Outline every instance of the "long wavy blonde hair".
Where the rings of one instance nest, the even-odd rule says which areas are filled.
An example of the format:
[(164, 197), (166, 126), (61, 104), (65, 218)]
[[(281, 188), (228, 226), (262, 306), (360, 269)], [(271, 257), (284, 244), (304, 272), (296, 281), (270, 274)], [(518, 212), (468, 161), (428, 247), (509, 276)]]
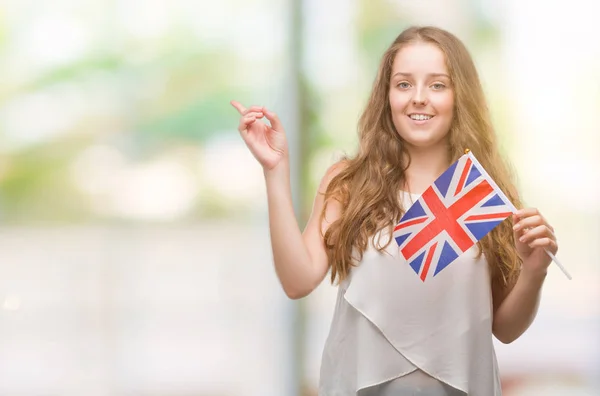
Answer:
[[(468, 51), (460, 40), (449, 32), (433, 27), (411, 27), (401, 33), (383, 55), (370, 97), (358, 124), (359, 142), (359, 151), (353, 158), (345, 157), (342, 169), (330, 182), (325, 194), (325, 206), (321, 214), (323, 220), (330, 199), (339, 200), (342, 208), (340, 218), (331, 224), (323, 236), (331, 268), (331, 282), (344, 280), (349, 274), (352, 267), (361, 260), (370, 238), (378, 231), (387, 227), (390, 235), (403, 213), (398, 197), (401, 188), (405, 183), (405, 173), (410, 161), (406, 148), (393, 123), (388, 98), (392, 68), (396, 54), (406, 43), (423, 42), (435, 44), (444, 53), (455, 96), (454, 118), (449, 133), (449, 157), (453, 163), (469, 148), (516, 207), (520, 207), (520, 200), (507, 164), (501, 156), (484, 95), (474, 63)], [(510, 222), (504, 221), (478, 243), (479, 254), (485, 254), (493, 281), (503, 286), (514, 280), (520, 268), (520, 260), (515, 248), (513, 232)], [(380, 252), (394, 240), (390, 237), (386, 245), (375, 246)], [(353, 257), (353, 252), (357, 253), (359, 257)]]

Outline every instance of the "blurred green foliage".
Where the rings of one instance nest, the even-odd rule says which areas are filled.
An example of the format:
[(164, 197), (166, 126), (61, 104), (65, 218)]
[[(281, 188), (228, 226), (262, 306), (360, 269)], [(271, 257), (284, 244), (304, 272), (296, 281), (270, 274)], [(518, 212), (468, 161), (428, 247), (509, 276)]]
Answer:
[[(77, 187), (70, 175), (76, 159), (87, 148), (100, 144), (116, 147), (132, 164), (151, 161), (173, 150), (199, 148), (224, 134), (236, 134), (238, 118), (228, 103), (233, 97), (242, 100), (249, 95), (246, 90), (252, 91), (252, 97), (259, 97), (265, 87), (236, 87), (237, 80), (231, 76), (232, 66), (240, 62), (238, 54), (205, 41), (189, 41), (190, 33), (180, 27), (174, 27), (149, 44), (133, 39), (121, 30), (91, 32), (104, 38), (96, 48), (89, 48), (81, 57), (33, 72), (28, 79), (6, 79), (0, 83), (0, 98), (2, 102), (0, 140), (3, 159), (0, 163), (0, 215), (4, 223), (115, 221), (110, 215), (94, 212), (88, 196)], [(83, 94), (81, 98), (92, 106), (98, 103), (95, 96), (106, 95), (112, 107), (101, 112), (91, 107), (87, 113), (74, 115), (75, 119), (65, 129), (40, 140), (20, 145), (11, 145), (15, 132), (7, 129), (15, 126), (7, 121), (7, 107), (25, 97), (38, 94), (54, 94), (59, 87), (68, 87)], [(302, 163), (305, 167), (302, 176), (303, 217), (307, 218), (320, 175), (312, 175), (309, 171), (319, 152), (336, 149), (339, 143), (335, 131), (326, 131), (323, 125), (323, 91), (298, 68), (302, 136), (301, 143)], [(356, 25), (358, 50), (364, 72), (373, 79), (382, 54), (398, 33), (410, 24), (410, 16), (401, 14), (390, 2), (382, 0), (362, 1), (358, 3)], [(190, 221), (239, 215), (234, 203), (213, 186), (203, 185), (200, 177), (200, 193), (182, 220)], [(498, 34), (495, 26), (479, 14), (472, 27), (473, 47), (477, 50), (493, 48), (498, 44)], [(23, 32), (8, 26), (0, 19), (0, 66), (11, 66), (11, 49)], [(503, 97), (493, 97), (492, 107), (500, 129), (506, 129)], [(112, 12), (110, 6), (103, 12)], [(303, 45), (303, 51), (311, 51)]]

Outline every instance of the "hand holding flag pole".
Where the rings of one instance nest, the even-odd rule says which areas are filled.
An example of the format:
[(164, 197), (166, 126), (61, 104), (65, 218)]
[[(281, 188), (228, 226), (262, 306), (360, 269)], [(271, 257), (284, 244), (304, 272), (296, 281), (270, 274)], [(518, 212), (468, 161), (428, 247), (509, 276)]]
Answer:
[[(410, 266), (423, 282), (436, 276), (509, 216), (519, 212), (481, 165), (470, 150), (466, 149), (464, 154), (443, 173), (412, 205), (404, 214), (394, 229), (393, 235), (400, 252)], [(555, 262), (568, 279), (573, 279), (551, 251), (544, 248), (549, 257)]]
[[(504, 201), (514, 214), (516, 214), (518, 210), (516, 208), (508, 198), (504, 194), (502, 191), (496, 184), (491, 177), (488, 180), (488, 181)], [(572, 277), (566, 269), (556, 257), (553, 253), (546, 248), (543, 248), (548, 255), (555, 263), (569, 280), (572, 280)], [(471, 154), (469, 149), (465, 149), (465, 154), (469, 155), (471, 159), (479, 168), (484, 169), (475, 157), (475, 156)]]

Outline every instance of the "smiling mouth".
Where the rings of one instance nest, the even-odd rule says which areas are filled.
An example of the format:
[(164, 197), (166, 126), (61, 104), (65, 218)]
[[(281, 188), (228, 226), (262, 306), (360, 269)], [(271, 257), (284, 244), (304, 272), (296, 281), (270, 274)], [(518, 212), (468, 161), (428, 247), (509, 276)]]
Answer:
[(407, 116), (415, 121), (424, 121), (429, 120), (435, 116), (423, 114), (411, 114)]

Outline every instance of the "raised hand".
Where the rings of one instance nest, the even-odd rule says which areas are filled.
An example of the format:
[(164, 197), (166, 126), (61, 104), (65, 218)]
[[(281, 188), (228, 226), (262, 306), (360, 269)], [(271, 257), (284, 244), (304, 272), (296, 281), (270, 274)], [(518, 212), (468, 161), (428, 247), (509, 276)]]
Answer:
[[(244, 141), (254, 156), (259, 162), (265, 170), (273, 169), (282, 159), (288, 155), (288, 147), (284, 129), (277, 115), (264, 107), (256, 106), (252, 106), (247, 109), (237, 101), (230, 101), (231, 105), (237, 109), (241, 116), (238, 130)], [(260, 121), (258, 121), (264, 117), (269, 121), (270, 125)]]
[(551, 258), (546, 253), (543, 249), (547, 249), (555, 255), (558, 248), (554, 230), (537, 209), (534, 208), (520, 209), (513, 217), (515, 242), (517, 251), (523, 262), (524, 268), (536, 271), (545, 271), (551, 262)]

